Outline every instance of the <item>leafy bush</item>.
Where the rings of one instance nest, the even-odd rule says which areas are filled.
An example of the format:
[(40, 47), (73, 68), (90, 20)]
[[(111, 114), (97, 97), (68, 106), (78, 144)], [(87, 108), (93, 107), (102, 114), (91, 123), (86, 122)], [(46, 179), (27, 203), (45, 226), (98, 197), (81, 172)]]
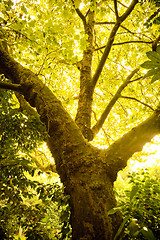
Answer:
[[(70, 232), (69, 218), (70, 214), (68, 203), (68, 196), (65, 197), (63, 187), (58, 183), (52, 184), (47, 184), (41, 183), (32, 178), (27, 178), (28, 175), (33, 177), (37, 171), (33, 164), (32, 160), (28, 155), (22, 154), (35, 149), (46, 137), (44, 126), (36, 116), (26, 116), (25, 113), (21, 113), (17, 108), (17, 104), (13, 96), (10, 91), (0, 90), (0, 121), (1, 125), (0, 134), (0, 240), (10, 240), (15, 239), (15, 235), (18, 234), (19, 228), (22, 228), (25, 235), (26, 239), (40, 240), (41, 239), (45, 240), (54, 239), (64, 239), (69, 236)], [(63, 218), (63, 222), (61, 222), (60, 218)]]
[(130, 190), (125, 190), (123, 196), (118, 198), (122, 200), (118, 202), (118, 207), (113, 209), (109, 211), (109, 214), (113, 214), (117, 211), (120, 210), (123, 216), (123, 222), (114, 240), (116, 240), (121, 233), (124, 228), (124, 233), (121, 239), (125, 239), (127, 236), (127, 239), (139, 239), (158, 240), (160, 235), (160, 205), (159, 207), (160, 192), (159, 179), (151, 176), (147, 170), (140, 170), (137, 172), (133, 172), (128, 174)]

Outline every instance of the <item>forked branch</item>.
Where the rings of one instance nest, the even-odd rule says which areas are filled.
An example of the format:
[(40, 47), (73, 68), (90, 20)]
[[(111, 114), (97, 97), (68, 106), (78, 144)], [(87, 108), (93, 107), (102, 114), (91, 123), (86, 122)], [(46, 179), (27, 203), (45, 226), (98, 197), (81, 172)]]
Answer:
[(97, 134), (102, 127), (105, 121), (111, 110), (117, 101), (121, 96), (121, 93), (125, 87), (129, 84), (131, 79), (139, 70), (139, 68), (138, 68), (131, 72), (131, 73), (126, 79), (123, 83), (119, 88), (111, 100), (102, 114), (100, 118), (94, 126), (93, 126), (92, 130), (94, 137)]
[(83, 22), (84, 26), (86, 25), (86, 18), (82, 13), (79, 8), (76, 8), (74, 0), (72, 0), (72, 2), (76, 12)]
[(138, 0), (132, 0), (131, 4), (130, 5), (123, 15), (120, 17), (119, 17), (112, 30), (108, 39), (108, 41), (105, 48), (104, 52), (99, 63), (92, 80), (92, 84), (93, 90), (95, 87), (97, 82), (102, 71), (109, 54), (114, 41), (114, 39), (119, 28), (121, 24), (130, 14), (134, 8), (135, 6), (138, 2)]

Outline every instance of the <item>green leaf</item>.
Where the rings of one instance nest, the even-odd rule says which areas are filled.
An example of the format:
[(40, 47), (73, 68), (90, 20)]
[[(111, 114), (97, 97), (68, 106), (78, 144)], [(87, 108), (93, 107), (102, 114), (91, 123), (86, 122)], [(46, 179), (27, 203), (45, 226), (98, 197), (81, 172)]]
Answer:
[(123, 220), (123, 221), (118, 230), (113, 240), (116, 240), (121, 233), (126, 223), (129, 219), (131, 217), (125, 217)]
[(160, 64), (160, 57), (159, 53), (154, 51), (149, 51), (151, 52), (147, 52), (146, 54), (149, 59), (154, 63), (156, 63)]
[(133, 185), (132, 191), (130, 193), (130, 200), (131, 202), (134, 196), (135, 196), (139, 189), (139, 187), (135, 185), (134, 187)]
[(156, 239), (152, 231), (152, 230), (149, 229), (145, 230), (144, 229), (141, 231), (144, 237), (149, 240), (156, 240)]
[(152, 83), (160, 79), (160, 70), (159, 68), (159, 72), (152, 77), (151, 83)]
[(158, 67), (160, 67), (160, 62), (159, 64), (151, 61), (145, 61), (142, 65), (141, 63), (141, 67), (146, 69), (150, 69)]
[(129, 223), (128, 227), (130, 234), (132, 237), (136, 237), (139, 233), (140, 232), (139, 227), (137, 221), (137, 219), (131, 219), (130, 223)]
[(108, 215), (112, 215), (121, 209), (118, 207), (116, 208), (114, 208), (108, 211)]
[(160, 74), (160, 68), (156, 69), (152, 69), (147, 72), (143, 77), (144, 78), (146, 78), (152, 76), (156, 74)]

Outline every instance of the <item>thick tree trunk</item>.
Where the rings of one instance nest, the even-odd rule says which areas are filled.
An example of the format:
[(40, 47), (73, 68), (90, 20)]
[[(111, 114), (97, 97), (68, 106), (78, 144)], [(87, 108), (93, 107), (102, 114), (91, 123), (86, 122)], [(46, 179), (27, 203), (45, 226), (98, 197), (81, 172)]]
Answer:
[(71, 213), (71, 222), (73, 230), (73, 239), (75, 240), (80, 239), (93, 240), (102, 239), (100, 240), (112, 239), (119, 227), (121, 223), (122, 219), (119, 213), (116, 214), (111, 217), (108, 216), (108, 211), (117, 205), (115, 199), (113, 192), (113, 181), (108, 175), (105, 168), (103, 163), (104, 159), (99, 152), (92, 149), (90, 149), (87, 155), (87, 150), (85, 153), (84, 165), (79, 168), (75, 173), (70, 176), (70, 180), (72, 183), (72, 189), (69, 190), (70, 197)]

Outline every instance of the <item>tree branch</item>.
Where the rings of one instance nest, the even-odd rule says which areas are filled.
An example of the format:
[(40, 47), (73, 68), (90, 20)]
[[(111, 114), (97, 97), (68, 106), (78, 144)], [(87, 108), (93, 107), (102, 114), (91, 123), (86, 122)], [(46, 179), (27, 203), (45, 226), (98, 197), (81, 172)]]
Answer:
[(75, 9), (76, 12), (83, 22), (84, 26), (86, 25), (86, 19), (84, 15), (83, 15), (79, 9), (80, 8), (76, 8), (74, 0), (71, 0)]
[(126, 11), (118, 20), (115, 24), (111, 32), (107, 43), (103, 54), (97, 68), (93, 77), (92, 82), (93, 90), (95, 87), (97, 82), (102, 71), (109, 54), (114, 41), (115, 36), (122, 22), (127, 18), (134, 8), (135, 6), (138, 2), (138, 0), (132, 0), (132, 1), (130, 5)]
[[(120, 27), (127, 31), (129, 33), (133, 35), (135, 35), (139, 34), (147, 38), (152, 39), (150, 37), (142, 33), (135, 33), (130, 30), (126, 27), (121, 24), (121, 26)], [(98, 25), (102, 25), (106, 24), (111, 25), (115, 24), (117, 22), (111, 21), (107, 21), (103, 22), (96, 22), (93, 24)]]
[(121, 96), (121, 93), (126, 86), (130, 83), (130, 79), (139, 71), (139, 68), (138, 68), (131, 72), (131, 73), (126, 79), (123, 83), (118, 89), (114, 96), (111, 100), (102, 114), (100, 118), (97, 122), (92, 128), (93, 135), (95, 136), (99, 131), (102, 127), (105, 121), (111, 110), (117, 101)]
[(115, 36), (119, 28), (120, 24), (121, 23), (116, 23), (113, 28), (110, 35), (107, 43), (103, 54), (97, 68), (93, 77), (92, 80), (93, 90), (95, 87), (97, 82), (102, 71), (106, 61), (110, 52)]
[(117, 21), (119, 19), (118, 10), (117, 4), (117, 0), (114, 0), (114, 6), (116, 18)]
[[(152, 44), (152, 41), (144, 41), (136, 40), (138, 41), (134, 40), (132, 41), (128, 41), (116, 43), (113, 43), (113, 46), (126, 44), (135, 43), (139, 43)], [(96, 51), (97, 51), (102, 49), (106, 47), (106, 45), (95, 49), (93, 50)]]
[(130, 5), (125, 12), (120, 18), (119, 16), (119, 21), (122, 23), (130, 14), (133, 10), (135, 6), (138, 2), (138, 0), (132, 0), (131, 4)]
[(0, 82), (0, 88), (3, 89), (16, 91), (21, 92), (22, 90), (22, 86), (19, 84), (15, 84), (3, 82)]
[(129, 7), (119, 1), (116, 1), (124, 7), (127, 8)]
[(149, 108), (153, 111), (155, 110), (149, 105), (133, 97), (123, 96), (121, 94), (120, 98), (131, 99), (129, 100), (134, 100)]
[(100, 25), (107, 24), (112, 25), (116, 23), (114, 22), (107, 21), (103, 22), (95, 22), (95, 25)]
[(146, 143), (151, 141), (152, 138), (160, 133), (160, 111), (159, 106), (156, 111), (149, 117), (144, 121), (124, 135), (112, 144), (106, 151), (106, 156), (110, 156), (110, 167), (114, 169), (117, 172), (122, 169), (127, 165), (127, 160), (136, 152), (137, 152), (141, 151), (143, 147)]
[[(129, 33), (133, 35), (138, 35), (138, 34), (143, 36), (151, 40), (149, 43), (151, 42), (152, 43), (153, 42), (151, 38), (151, 37), (148, 36), (143, 33), (135, 33), (130, 30), (126, 27), (121, 24), (120, 27), (127, 31)], [(95, 22), (95, 25), (101, 25), (105, 24), (112, 25), (116, 23), (114, 22), (112, 22), (106, 21), (104, 22)], [(141, 40), (141, 38), (139, 37), (137, 38)]]

